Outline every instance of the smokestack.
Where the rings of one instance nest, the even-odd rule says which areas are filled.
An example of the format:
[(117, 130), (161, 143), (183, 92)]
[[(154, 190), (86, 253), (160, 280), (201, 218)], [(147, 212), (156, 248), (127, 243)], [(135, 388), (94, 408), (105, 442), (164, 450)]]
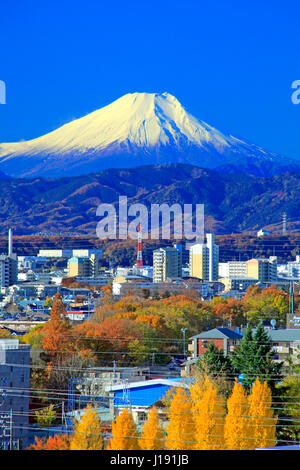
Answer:
[(13, 252), (13, 240), (12, 229), (9, 229), (8, 236), (8, 255), (11, 256)]

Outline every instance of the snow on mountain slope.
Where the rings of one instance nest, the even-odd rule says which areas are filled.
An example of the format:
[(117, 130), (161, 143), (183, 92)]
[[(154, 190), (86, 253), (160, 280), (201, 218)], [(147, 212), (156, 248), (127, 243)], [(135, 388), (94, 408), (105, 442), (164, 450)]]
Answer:
[(70, 176), (89, 173), (107, 168), (130, 167), (148, 164), (187, 163), (210, 168), (228, 164), (242, 164), (245, 159), (281, 162), (281, 157), (265, 151), (259, 147), (247, 143), (231, 136), (227, 136), (202, 121), (198, 120), (186, 111), (175, 97), (167, 93), (132, 93), (124, 96), (107, 106), (69, 123), (48, 134), (26, 142), (8, 143), (0, 144), (0, 169), (11, 176), (22, 177), (46, 176), (51, 177)]

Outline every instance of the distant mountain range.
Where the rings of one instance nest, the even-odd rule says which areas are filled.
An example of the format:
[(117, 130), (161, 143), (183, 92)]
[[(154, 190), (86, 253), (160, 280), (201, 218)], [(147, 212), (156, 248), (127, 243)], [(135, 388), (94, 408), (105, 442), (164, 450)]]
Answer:
[(272, 230), (281, 231), (282, 213), (286, 211), (289, 231), (299, 231), (300, 223), (299, 205), (300, 195), (300, 172), (282, 174), (271, 177), (259, 177), (243, 174), (227, 173), (222, 174), (210, 169), (202, 169), (197, 166), (178, 164), (171, 165), (151, 165), (128, 169), (111, 169), (92, 174), (54, 179), (47, 179), (39, 177), (31, 178), (7, 178), (0, 175), (0, 233), (6, 234), (8, 227), (12, 227), (15, 234), (31, 234), (37, 232), (68, 232), (95, 235), (98, 219), (96, 213), (97, 206), (103, 202), (117, 204), (120, 196), (128, 196), (128, 205), (138, 202), (146, 204), (149, 208), (151, 203), (205, 204), (206, 228), (218, 234), (226, 234), (257, 230), (263, 227)]
[(53, 178), (88, 174), (110, 168), (129, 168), (147, 165), (178, 164), (189, 164), (204, 168), (217, 169), (222, 173), (246, 173), (256, 176), (269, 176), (288, 171), (300, 171), (300, 163), (268, 151), (258, 146), (232, 136), (224, 134), (208, 124), (196, 118), (187, 112), (175, 97), (167, 93), (132, 93), (124, 96), (107, 106), (69, 123), (48, 134), (29, 141), (0, 144), (0, 170), (12, 177), (41, 177)]

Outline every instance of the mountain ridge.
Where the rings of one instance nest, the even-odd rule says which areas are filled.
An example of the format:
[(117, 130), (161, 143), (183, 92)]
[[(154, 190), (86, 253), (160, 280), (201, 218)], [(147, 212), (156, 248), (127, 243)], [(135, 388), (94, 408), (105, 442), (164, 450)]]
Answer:
[(96, 234), (96, 227), (99, 219), (96, 215), (96, 210), (99, 204), (106, 203), (117, 205), (120, 196), (127, 196), (129, 205), (136, 203), (145, 204), (148, 209), (153, 203), (180, 204), (205, 204), (206, 230), (219, 234), (255, 232), (261, 228), (280, 231), (282, 223), (282, 213), (287, 212), (289, 230), (297, 232), (300, 227), (299, 207), (300, 189), (300, 172), (292, 172), (271, 177), (258, 177), (242, 174), (222, 174), (210, 169), (205, 169), (185, 164), (173, 164), (139, 167), (127, 169), (109, 169), (93, 174), (54, 179), (38, 177), (34, 178), (0, 178), (0, 233), (7, 233), (8, 228), (13, 228), (15, 234), (24, 235), (36, 232), (69, 232), (81, 234)]

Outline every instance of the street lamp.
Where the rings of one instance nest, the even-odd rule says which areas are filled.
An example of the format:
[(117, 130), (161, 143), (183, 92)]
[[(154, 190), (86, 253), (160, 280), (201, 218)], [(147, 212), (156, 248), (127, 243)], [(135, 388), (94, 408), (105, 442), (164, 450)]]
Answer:
[(187, 328), (182, 328), (181, 330), (183, 334), (183, 349), (184, 359), (186, 358), (185, 349), (185, 334), (187, 330)]

